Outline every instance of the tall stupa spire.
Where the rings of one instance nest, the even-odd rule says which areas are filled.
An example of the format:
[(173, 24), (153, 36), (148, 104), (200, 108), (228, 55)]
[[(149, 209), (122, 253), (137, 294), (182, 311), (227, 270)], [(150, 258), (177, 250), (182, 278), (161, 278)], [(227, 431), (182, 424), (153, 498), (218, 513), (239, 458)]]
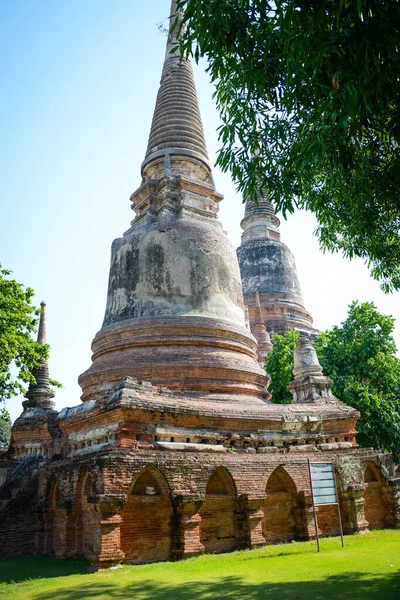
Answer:
[(169, 19), (168, 33), (168, 37), (166, 51), (166, 57), (168, 57), (170, 52), (174, 48), (177, 43), (178, 39), (178, 32), (179, 28), (180, 16), (177, 11), (177, 4), (176, 0), (171, 0), (170, 14)]
[(176, 4), (173, 0), (171, 7), (169, 36), (145, 160), (141, 167), (142, 185), (130, 196), (135, 217), (129, 230), (113, 243), (107, 303), (103, 325), (93, 342), (93, 364), (79, 379), (83, 401), (94, 399), (103, 387), (131, 376), (187, 394), (205, 393), (209, 400), (214, 393), (227, 400), (249, 405), (263, 404), (268, 397), (265, 372), (257, 363), (257, 343), (246, 327), (240, 273), (235, 251), (217, 219), (218, 203), (224, 198), (216, 191), (209, 164), (191, 64), (189, 60), (180, 60), (179, 52), (170, 53), (176, 43), (177, 27)]
[[(35, 383), (30, 383), (26, 396), (27, 400), (23, 402), (24, 409), (38, 407), (45, 409), (53, 409), (55, 405), (52, 399), (54, 398), (54, 394), (51, 390), (50, 383), (48, 362), (45, 358), (39, 367), (37, 367), (32, 370), (32, 374), (35, 379)], [(40, 305), (41, 307), (41, 311), (38, 331), (37, 342), (42, 345), (46, 344), (47, 339), (46, 334), (46, 304), (43, 300)]]
[(191, 61), (187, 59), (181, 59), (179, 51), (176, 47), (179, 28), (179, 16), (176, 11), (176, 2), (172, 1), (169, 21), (169, 32), (160, 85), (156, 101), (145, 159), (141, 167), (142, 182), (140, 188), (131, 195), (132, 208), (136, 215), (131, 227), (140, 226), (155, 219), (163, 219), (177, 216), (181, 217), (210, 218), (215, 219), (218, 211), (218, 204), (224, 197), (215, 190), (211, 168), (208, 158), (202, 122), (198, 102)]
[(46, 304), (43, 300), (40, 305), (41, 309), (39, 324), (38, 331), (37, 342), (43, 345), (47, 344), (47, 340), (46, 317)]
[(179, 28), (179, 17), (176, 10), (176, 1), (172, 0), (169, 21), (169, 31), (164, 64), (152, 122), (146, 155), (142, 167), (142, 174), (145, 179), (153, 177), (155, 164), (161, 165), (165, 162), (166, 171), (170, 169), (171, 156), (180, 156), (202, 163), (210, 174), (210, 168), (194, 80), (191, 60), (180, 60), (180, 54), (177, 48), (177, 35)]

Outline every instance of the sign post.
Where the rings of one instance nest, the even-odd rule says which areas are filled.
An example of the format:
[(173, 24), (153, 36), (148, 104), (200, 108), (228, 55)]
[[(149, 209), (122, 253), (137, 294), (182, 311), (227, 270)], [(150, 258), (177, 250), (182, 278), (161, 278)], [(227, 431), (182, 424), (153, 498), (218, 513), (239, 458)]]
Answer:
[(312, 496), (314, 519), (318, 552), (320, 551), (316, 506), (336, 505), (337, 507), (340, 530), (342, 547), (344, 547), (344, 542), (341, 516), (335, 477), (334, 467), (332, 463), (311, 463), (308, 458), (308, 464), (310, 479)]

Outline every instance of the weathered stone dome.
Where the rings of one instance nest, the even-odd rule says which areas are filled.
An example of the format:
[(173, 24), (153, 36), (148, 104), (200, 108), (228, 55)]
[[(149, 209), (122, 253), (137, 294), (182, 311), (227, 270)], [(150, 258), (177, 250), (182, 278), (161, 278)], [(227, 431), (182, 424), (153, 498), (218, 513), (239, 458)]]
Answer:
[[(117, 382), (128, 375), (158, 385), (189, 392), (241, 394), (240, 403), (246, 404), (246, 393), (248, 402), (257, 404), (267, 397), (265, 372), (258, 366), (256, 341), (245, 326), (240, 274), (234, 248), (217, 222), (185, 217), (168, 220), (161, 219), (135, 226), (124, 236), (113, 243), (107, 304), (103, 327), (93, 340), (93, 364), (79, 379), (83, 392), (82, 399), (89, 399), (97, 395), (103, 384)], [(231, 394), (229, 402), (236, 401)]]
[(289, 299), (295, 299), (302, 302), (300, 285), (297, 273), (294, 255), (286, 245), (279, 241), (268, 239), (255, 239), (239, 247), (237, 252), (241, 271), (244, 296), (259, 293), (279, 293), (285, 295)]
[(211, 224), (200, 220), (190, 219), (172, 219), (152, 222), (134, 229), (127, 235), (113, 242), (107, 305), (103, 326), (109, 326), (125, 320), (159, 317), (175, 317), (185, 315), (201, 316), (226, 320), (240, 327), (244, 327), (242, 290), (239, 270), (233, 246), (216, 222)]

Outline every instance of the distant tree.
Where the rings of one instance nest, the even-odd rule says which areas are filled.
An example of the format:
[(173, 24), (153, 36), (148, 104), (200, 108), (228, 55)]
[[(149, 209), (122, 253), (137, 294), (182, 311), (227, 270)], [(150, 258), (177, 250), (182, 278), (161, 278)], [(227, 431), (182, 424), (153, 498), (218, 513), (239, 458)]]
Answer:
[(181, 53), (206, 58), (222, 123), (219, 134), (222, 146), (216, 163), (225, 171), (230, 170), (244, 197), (256, 198), (257, 188), (267, 193), (278, 210), (293, 212), (296, 206), (314, 212), (319, 224), (316, 232), (323, 250), (342, 251), (345, 256), (363, 258), (385, 291), (400, 288), (400, 10), (398, 0), (190, 0), (178, 0), (177, 7), (182, 10), (186, 31), (181, 34)]
[[(360, 411), (361, 415), (357, 425), (357, 440), (360, 445), (366, 447), (372, 446), (385, 451), (398, 452), (400, 448), (400, 360), (396, 355), (396, 346), (392, 335), (394, 328), (394, 318), (379, 313), (373, 303), (363, 303), (353, 302), (349, 307), (348, 317), (342, 324), (320, 334), (316, 348), (325, 375), (331, 377), (334, 383), (333, 392), (340, 400)], [(272, 379), (270, 390), (275, 379), (281, 379), (275, 385), (277, 396), (272, 395), (272, 401), (282, 403), (283, 391), (293, 378), (293, 354), (288, 352), (293, 346), (292, 331), (276, 340), (280, 345), (270, 353), (266, 368)]]
[(34, 383), (34, 379), (31, 374), (32, 369), (40, 365), (41, 360), (48, 357), (49, 347), (38, 343), (32, 339), (31, 335), (35, 333), (40, 311), (33, 306), (31, 302), (34, 293), (31, 288), (27, 288), (10, 277), (11, 271), (5, 270), (0, 267), (0, 401), (25, 392), (26, 384)]
[(8, 447), (9, 445), (11, 433), (11, 420), (10, 416), (8, 412), (5, 408), (0, 408), (0, 448)]
[(357, 441), (363, 446), (371, 446), (387, 451), (400, 451), (400, 360), (396, 355), (396, 346), (392, 335), (394, 328), (394, 318), (379, 313), (373, 303), (363, 303), (353, 302), (350, 306), (348, 316), (340, 327), (334, 326), (331, 330), (321, 334), (318, 341), (317, 350), (324, 373), (332, 378), (334, 382), (333, 392), (339, 398), (360, 411), (361, 417), (357, 425), (358, 432)]
[(289, 383), (293, 380), (294, 352), (296, 346), (296, 342), (299, 337), (299, 332), (292, 329), (284, 335), (275, 334), (272, 336), (273, 340), (273, 348), (269, 353), (267, 358), (266, 369), (271, 377), (271, 383), (268, 389), (272, 396), (272, 402), (280, 404), (290, 404), (292, 401), (292, 395), (288, 390)]

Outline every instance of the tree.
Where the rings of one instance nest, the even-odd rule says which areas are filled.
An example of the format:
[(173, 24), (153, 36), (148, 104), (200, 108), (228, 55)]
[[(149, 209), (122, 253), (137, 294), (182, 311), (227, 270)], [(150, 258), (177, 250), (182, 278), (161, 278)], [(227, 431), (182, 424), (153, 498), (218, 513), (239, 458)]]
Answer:
[(400, 289), (400, 175), (400, 10), (397, 0), (231, 0), (178, 0), (177, 8), (182, 10), (186, 31), (181, 30), (181, 51), (183, 55), (193, 54), (196, 60), (206, 56), (222, 123), (219, 133), (222, 146), (216, 163), (225, 171), (230, 170), (243, 196), (256, 200), (257, 189), (268, 194), (272, 203), (285, 215), (298, 207), (314, 211), (319, 224), (316, 232), (323, 250), (342, 251), (346, 257), (363, 257), (384, 290)]
[(317, 350), (324, 373), (334, 380), (333, 392), (339, 398), (360, 411), (361, 417), (357, 425), (358, 433), (357, 440), (363, 446), (372, 446), (387, 451), (400, 451), (400, 360), (396, 355), (396, 346), (392, 335), (394, 328), (394, 318), (379, 313), (373, 303), (360, 304), (353, 302), (350, 306), (347, 319), (342, 323), (342, 327), (335, 327), (319, 336)]
[(296, 346), (296, 342), (299, 337), (299, 332), (292, 329), (284, 335), (273, 334), (273, 348), (269, 353), (267, 358), (266, 369), (271, 376), (271, 382), (268, 390), (272, 396), (271, 400), (275, 403), (282, 404), (288, 404), (292, 402), (292, 395), (288, 389), (289, 383), (293, 380), (294, 352)]
[[(357, 440), (360, 445), (366, 447), (374, 447), (385, 451), (398, 452), (400, 448), (400, 360), (396, 355), (396, 346), (392, 336), (394, 328), (394, 318), (379, 313), (373, 303), (363, 303), (353, 302), (349, 307), (348, 316), (340, 327), (335, 326), (330, 330), (320, 334), (317, 344), (317, 352), (325, 375), (331, 377), (334, 383), (333, 392), (340, 400), (360, 411), (361, 416), (357, 424)], [(279, 346), (272, 362), (268, 361), (266, 367), (272, 378), (282, 377), (276, 389), (284, 389), (293, 378), (293, 354), (290, 355), (290, 365), (277, 369), (280, 360), (287, 361), (289, 356), (288, 349), (292, 343), (291, 332), (285, 336), (279, 336)], [(276, 398), (281, 403), (282, 394)], [(273, 395), (272, 401), (276, 401)]]
[(34, 367), (40, 366), (41, 360), (48, 357), (49, 347), (38, 343), (31, 338), (31, 334), (35, 333), (39, 312), (31, 303), (34, 292), (31, 288), (26, 288), (15, 280), (9, 278), (11, 272), (0, 268), (0, 402), (26, 391), (24, 384), (35, 383), (31, 372)]

